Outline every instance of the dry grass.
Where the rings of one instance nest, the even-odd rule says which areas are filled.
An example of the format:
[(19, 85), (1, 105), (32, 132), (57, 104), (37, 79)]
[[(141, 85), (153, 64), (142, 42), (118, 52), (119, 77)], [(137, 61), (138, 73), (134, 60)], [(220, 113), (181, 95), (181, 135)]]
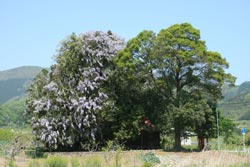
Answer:
[[(177, 152), (173, 152), (153, 151), (158, 158), (159, 156), (161, 163), (155, 166), (157, 167), (163, 167), (167, 166), (174, 167), (225, 167), (234, 165), (233, 167), (246, 163), (250, 164), (250, 155), (237, 155), (236, 153), (232, 153), (215, 151), (197, 152), (189, 153)], [(141, 167), (143, 164), (139, 157), (140, 154), (148, 152), (146, 151), (126, 151), (118, 154), (118, 157), (116, 157), (116, 153), (111, 153), (113, 152), (107, 153), (103, 152), (93, 153), (56, 153), (48, 155), (51, 156), (59, 156), (63, 158), (68, 160), (69, 164), (68, 167), (71, 167), (70, 163), (72, 159), (78, 160), (80, 165), (84, 166), (88, 160), (97, 160), (103, 167), (116, 166), (117, 159), (121, 167), (135, 167), (133, 166)], [(31, 164), (33, 160), (27, 158), (21, 157), (17, 157), (15, 163), (19, 167), (27, 167)], [(0, 166), (5, 167), (7, 164), (7, 160), (3, 158), (0, 158)], [(41, 165), (39, 166), (44, 166), (46, 159), (35, 160)]]
[(214, 151), (205, 151), (207, 152), (203, 152), (183, 153), (175, 153), (157, 154), (161, 161), (161, 162), (162, 163), (157, 166), (162, 166), (183, 167), (225, 167), (229, 166), (236, 165), (236, 166), (244, 163), (249, 163), (250, 165), (250, 156), (245, 155), (245, 156), (238, 155), (235, 153), (224, 152)]

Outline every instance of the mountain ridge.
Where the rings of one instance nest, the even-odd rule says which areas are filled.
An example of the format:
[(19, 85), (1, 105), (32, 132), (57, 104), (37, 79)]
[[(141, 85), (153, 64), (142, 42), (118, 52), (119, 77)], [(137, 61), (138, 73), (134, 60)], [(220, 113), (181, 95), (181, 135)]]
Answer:
[(21, 96), (25, 94), (28, 87), (32, 82), (32, 81), (39, 72), (43, 69), (45, 69), (43, 67), (35, 66), (23, 66), (3, 71), (0, 71), (0, 104), (2, 104), (15, 97), (17, 97)]
[(22, 66), (18, 67), (2, 71), (0, 71), (0, 81), (12, 79), (16, 79), (19, 78), (17, 79), (30, 78), (34, 78), (43, 68), (44, 67), (34, 66)]

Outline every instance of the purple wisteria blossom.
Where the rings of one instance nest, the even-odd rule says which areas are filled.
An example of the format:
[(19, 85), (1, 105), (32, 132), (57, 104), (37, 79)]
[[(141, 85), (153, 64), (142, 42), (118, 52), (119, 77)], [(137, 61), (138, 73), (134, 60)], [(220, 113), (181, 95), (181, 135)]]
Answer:
[(37, 77), (35, 81), (32, 85), (29, 91), (30, 95), (28, 102), (27, 101), (28, 110), (32, 115), (32, 123), (33, 131), (40, 141), (51, 147), (56, 147), (59, 145), (68, 145), (76, 143), (87, 138), (94, 139), (97, 128), (97, 122), (96, 113), (101, 110), (105, 102), (108, 97), (102, 89), (104, 81), (108, 79), (110, 71), (109, 64), (121, 49), (123, 49), (125, 45), (124, 41), (111, 33), (97, 32), (88, 32), (76, 37), (75, 33), (63, 42), (56, 59), (57, 64), (52, 66), (50, 72), (45, 73)]

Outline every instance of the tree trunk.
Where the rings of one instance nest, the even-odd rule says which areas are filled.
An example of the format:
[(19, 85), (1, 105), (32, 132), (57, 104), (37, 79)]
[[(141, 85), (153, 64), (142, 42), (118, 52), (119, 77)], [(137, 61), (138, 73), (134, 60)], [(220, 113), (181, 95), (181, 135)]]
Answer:
[(204, 137), (198, 137), (198, 145), (200, 150), (203, 150), (205, 146), (205, 141)]
[(175, 128), (175, 142), (174, 149), (177, 150), (181, 150), (181, 134), (179, 129)]

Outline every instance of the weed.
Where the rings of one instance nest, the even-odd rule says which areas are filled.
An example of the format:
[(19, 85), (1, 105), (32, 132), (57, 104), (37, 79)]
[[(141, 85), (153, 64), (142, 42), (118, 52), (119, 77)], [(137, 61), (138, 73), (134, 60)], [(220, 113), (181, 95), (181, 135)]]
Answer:
[(30, 160), (28, 167), (40, 167), (41, 166), (38, 160), (32, 160), (31, 162)]
[(153, 167), (155, 165), (153, 163), (145, 162), (144, 163), (142, 166), (143, 167)]
[(71, 167), (79, 167), (80, 165), (79, 160), (75, 157), (74, 156), (71, 160)]
[(228, 167), (249, 167), (250, 165), (250, 163), (240, 163), (242, 164), (237, 164), (231, 165)]
[(85, 162), (83, 167), (101, 167), (102, 166), (101, 163), (100, 159), (97, 157), (90, 157), (92, 158), (88, 158)]
[(8, 167), (17, 167), (17, 166), (14, 162), (13, 160), (10, 160), (8, 164)]
[(67, 167), (67, 160), (65, 158), (61, 157), (49, 157), (46, 162), (47, 166), (50, 167)]

